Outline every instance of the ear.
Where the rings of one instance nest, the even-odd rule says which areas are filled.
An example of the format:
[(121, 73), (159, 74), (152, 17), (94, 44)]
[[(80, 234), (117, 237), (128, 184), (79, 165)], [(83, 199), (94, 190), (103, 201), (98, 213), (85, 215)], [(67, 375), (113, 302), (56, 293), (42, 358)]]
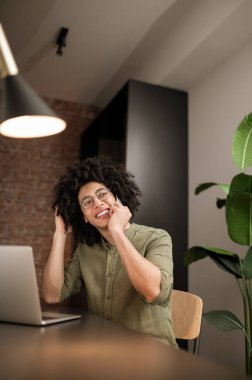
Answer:
[(83, 216), (85, 223), (88, 223), (88, 221), (85, 216)]

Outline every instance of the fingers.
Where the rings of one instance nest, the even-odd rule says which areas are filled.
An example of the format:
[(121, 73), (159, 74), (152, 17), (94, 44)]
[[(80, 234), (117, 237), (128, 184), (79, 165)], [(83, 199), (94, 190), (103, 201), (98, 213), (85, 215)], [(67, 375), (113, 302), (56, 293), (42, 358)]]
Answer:
[(128, 207), (123, 205), (120, 203), (116, 202), (111, 208), (110, 210), (110, 214), (117, 214), (122, 216), (123, 215), (128, 219), (129, 219), (133, 216), (132, 215)]
[(111, 206), (110, 210), (110, 214), (112, 214), (118, 210), (122, 209), (124, 206), (123, 206), (119, 203), (117, 201)]
[(66, 226), (62, 216), (59, 213), (59, 211), (57, 207), (55, 210), (55, 227), (56, 231), (61, 232), (63, 232), (65, 234), (71, 233), (72, 232), (72, 228), (70, 225), (66, 230)]

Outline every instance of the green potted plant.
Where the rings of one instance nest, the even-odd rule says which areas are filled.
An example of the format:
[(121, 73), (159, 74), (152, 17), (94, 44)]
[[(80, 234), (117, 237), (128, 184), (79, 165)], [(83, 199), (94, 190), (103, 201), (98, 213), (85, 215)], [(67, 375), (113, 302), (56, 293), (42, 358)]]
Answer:
[(226, 194), (226, 199), (217, 199), (217, 208), (225, 207), (226, 222), (229, 236), (233, 241), (239, 244), (248, 246), (247, 253), (243, 259), (236, 253), (225, 250), (221, 248), (217, 248), (202, 246), (194, 246), (187, 250), (184, 257), (184, 264), (188, 265), (203, 258), (208, 257), (214, 261), (218, 267), (234, 276), (240, 291), (242, 297), (244, 312), (244, 320), (242, 323), (231, 311), (225, 310), (215, 310), (204, 313), (203, 317), (209, 323), (224, 331), (228, 331), (239, 329), (243, 332), (245, 338), (246, 366), (246, 373), (252, 376), (252, 175), (246, 174), (245, 169), (252, 166), (252, 112), (242, 120), (236, 131), (233, 139), (232, 152), (233, 161), (237, 165), (241, 172), (232, 179), (231, 184), (220, 184), (211, 182), (200, 184), (195, 190), (196, 195), (214, 186), (219, 186)]

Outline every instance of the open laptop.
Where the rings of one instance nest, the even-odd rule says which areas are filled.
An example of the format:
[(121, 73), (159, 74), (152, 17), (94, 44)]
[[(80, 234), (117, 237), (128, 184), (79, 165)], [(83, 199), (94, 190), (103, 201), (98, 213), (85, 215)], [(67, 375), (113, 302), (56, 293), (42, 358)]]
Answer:
[(42, 312), (40, 303), (38, 287), (33, 255), (32, 248), (28, 246), (12, 246), (2, 245), (0, 248), (0, 321), (33, 325), (42, 326), (71, 320), (81, 318), (81, 315), (66, 314), (50, 312)]

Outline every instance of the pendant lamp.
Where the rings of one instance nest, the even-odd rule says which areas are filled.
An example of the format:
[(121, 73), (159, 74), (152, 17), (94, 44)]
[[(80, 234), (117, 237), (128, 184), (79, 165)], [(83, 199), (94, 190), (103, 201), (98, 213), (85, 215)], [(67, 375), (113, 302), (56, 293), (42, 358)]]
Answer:
[(19, 73), (1, 24), (0, 22), (0, 73), (2, 81), (2, 106), (0, 130), (0, 134), (10, 137), (17, 138), (34, 138), (48, 136), (62, 132), (66, 127), (65, 121), (58, 117), (35, 92), (23, 78)]

